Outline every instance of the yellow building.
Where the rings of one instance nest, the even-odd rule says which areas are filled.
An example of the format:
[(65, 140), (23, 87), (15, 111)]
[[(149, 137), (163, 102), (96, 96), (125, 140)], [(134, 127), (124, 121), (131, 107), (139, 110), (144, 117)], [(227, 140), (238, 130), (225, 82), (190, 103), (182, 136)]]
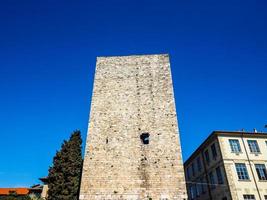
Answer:
[(266, 170), (267, 160), (267, 133), (248, 132), (220, 131), (214, 131), (197, 149), (189, 158), (185, 163), (184, 166), (186, 177), (189, 200), (227, 200), (231, 199), (236, 200), (267, 200), (267, 174)]

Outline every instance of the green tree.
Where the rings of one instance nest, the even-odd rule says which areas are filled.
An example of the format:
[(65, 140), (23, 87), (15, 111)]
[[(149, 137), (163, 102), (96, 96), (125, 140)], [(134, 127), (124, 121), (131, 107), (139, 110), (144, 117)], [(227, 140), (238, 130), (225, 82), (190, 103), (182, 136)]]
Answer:
[(48, 188), (49, 186), (48, 195), (48, 200), (78, 200), (79, 188), (81, 175), (82, 165), (82, 141), (80, 131), (74, 131), (71, 135), (70, 139), (68, 141), (64, 141), (61, 147), (61, 150), (57, 152), (53, 160), (53, 166), (49, 168), (48, 183)]
[(30, 200), (32, 199), (28, 196), (21, 196), (17, 195), (14, 193), (15, 194), (11, 194), (6, 196), (0, 196), (0, 200)]

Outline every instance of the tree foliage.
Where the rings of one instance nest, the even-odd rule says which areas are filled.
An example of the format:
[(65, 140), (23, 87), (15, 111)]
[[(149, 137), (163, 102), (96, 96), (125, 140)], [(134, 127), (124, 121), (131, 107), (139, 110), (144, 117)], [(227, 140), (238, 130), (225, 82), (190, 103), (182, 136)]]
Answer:
[(2, 196), (1, 198), (0, 196), (0, 200), (31, 200), (31, 198), (27, 196), (16, 196), (18, 197), (10, 196)]
[(4, 196), (0, 196), (0, 200), (30, 200), (32, 199), (28, 196), (22, 196), (11, 194), (10, 195)]
[(80, 131), (74, 131), (71, 135), (70, 139), (68, 141), (64, 141), (61, 147), (61, 150), (57, 152), (53, 160), (53, 166), (49, 168), (48, 183), (49, 188), (48, 193), (48, 200), (78, 200), (79, 189), (80, 181), (82, 166), (82, 146), (81, 148), (82, 141)]
[(4, 196), (0, 196), (0, 200), (44, 200), (43, 198), (39, 197), (38, 198), (35, 194), (23, 195), (19, 195), (15, 192), (10, 192), (9, 195)]

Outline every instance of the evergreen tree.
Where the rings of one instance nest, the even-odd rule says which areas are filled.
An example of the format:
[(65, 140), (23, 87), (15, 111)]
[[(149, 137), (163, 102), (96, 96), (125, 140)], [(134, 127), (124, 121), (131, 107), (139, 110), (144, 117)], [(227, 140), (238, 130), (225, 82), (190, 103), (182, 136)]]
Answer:
[(82, 141), (80, 131), (74, 131), (70, 137), (69, 141), (64, 141), (61, 147), (61, 150), (57, 152), (53, 160), (53, 166), (49, 168), (48, 183), (49, 188), (48, 193), (48, 200), (78, 200), (79, 188), (81, 174), (82, 166), (82, 146), (81, 148)]

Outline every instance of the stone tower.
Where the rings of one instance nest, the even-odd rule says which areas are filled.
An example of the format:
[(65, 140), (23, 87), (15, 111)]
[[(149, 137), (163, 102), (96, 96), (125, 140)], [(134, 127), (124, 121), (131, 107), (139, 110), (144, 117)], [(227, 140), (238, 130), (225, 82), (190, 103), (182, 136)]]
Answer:
[(90, 116), (83, 169), (80, 193), (80, 200), (161, 200), (181, 200), (186, 199), (186, 191), (177, 120), (174, 98), (169, 59), (168, 55), (144, 55), (140, 56), (104, 57), (98, 57), (97, 60)]

